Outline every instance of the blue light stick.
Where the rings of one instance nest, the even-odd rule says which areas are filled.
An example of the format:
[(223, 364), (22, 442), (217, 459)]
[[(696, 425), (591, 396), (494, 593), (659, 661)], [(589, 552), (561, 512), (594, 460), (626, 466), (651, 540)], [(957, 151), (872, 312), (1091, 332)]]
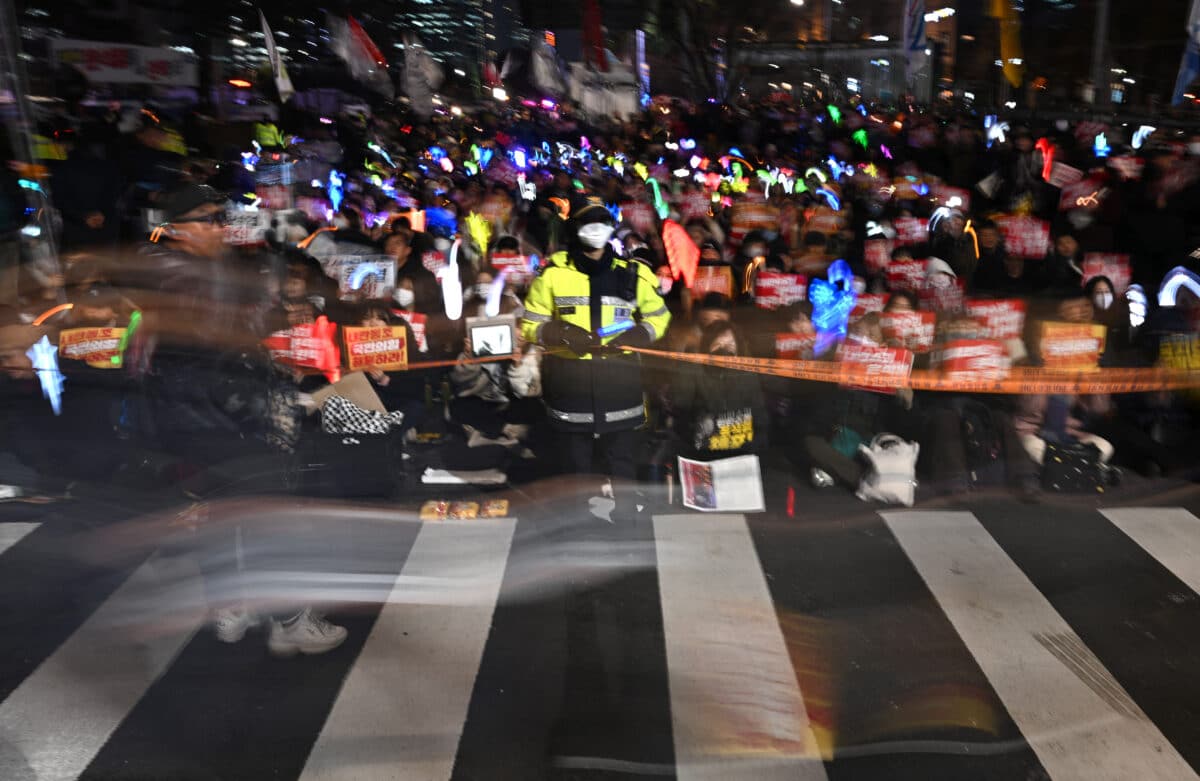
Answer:
[(58, 348), (50, 343), (47, 336), (43, 335), (41, 339), (29, 348), (26, 352), (38, 377), (44, 397), (49, 400), (55, 415), (61, 415), (61, 400), (65, 378), (59, 369), (57, 354)]

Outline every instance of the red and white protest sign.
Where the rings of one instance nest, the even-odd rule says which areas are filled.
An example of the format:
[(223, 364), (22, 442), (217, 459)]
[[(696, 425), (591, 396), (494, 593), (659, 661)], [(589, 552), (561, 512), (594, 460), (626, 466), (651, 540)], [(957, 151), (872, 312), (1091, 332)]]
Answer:
[(896, 232), (895, 242), (896, 246), (902, 246), (919, 244), (928, 241), (928, 218), (898, 217), (893, 222), (893, 226)]
[(534, 277), (534, 272), (529, 270), (529, 257), (522, 254), (497, 253), (492, 255), (491, 266), (497, 273), (506, 271), (506, 279), (517, 285), (523, 284)]
[(815, 335), (807, 335), (787, 332), (775, 334), (775, 349), (777, 357), (785, 359), (811, 359), (815, 342)]
[(126, 332), (126, 328), (100, 327), (87, 327), (62, 330), (59, 335), (59, 353), (60, 357), (84, 362), (95, 368), (111, 369), (120, 368), (120, 360), (115, 363), (112, 360), (120, 355), (120, 343)]
[(1131, 278), (1130, 256), (1126, 254), (1108, 253), (1085, 253), (1082, 268), (1082, 282), (1085, 286), (1089, 280), (1097, 276), (1107, 277), (1113, 285), (1115, 295), (1122, 295), (1130, 284)]
[(339, 374), (340, 352), (335, 341), (337, 326), (321, 315), (316, 322), (300, 325), (274, 333), (262, 341), (275, 362), (301, 368), (312, 369), (325, 374), (334, 382)]
[(1047, 181), (1052, 186), (1060, 189), (1070, 184), (1077, 182), (1083, 178), (1083, 172), (1077, 168), (1071, 166), (1060, 162), (1054, 162), (1051, 167), (1050, 176)]
[(422, 253), (421, 260), (423, 267), (432, 273), (436, 274), (441, 269), (448, 265), (445, 254), (436, 250), (433, 250)]
[(910, 376), (914, 358), (913, 353), (907, 349), (874, 346), (847, 341), (840, 345), (837, 352), (837, 361), (863, 370), (869, 375), (890, 381), (887, 385), (875, 386), (868, 382), (858, 386), (869, 390), (889, 390), (896, 387), (898, 382), (902, 382)]
[(961, 279), (954, 278), (942, 285), (933, 285), (926, 281), (921, 284), (918, 290), (918, 297), (921, 309), (939, 313), (955, 313), (963, 311), (964, 293), (964, 285)]
[(883, 272), (891, 261), (891, 254), (893, 250), (893, 242), (887, 239), (872, 239), (864, 242), (864, 261), (868, 269), (873, 272)]
[[(965, 212), (969, 212), (970, 208), (970, 194), (968, 190), (943, 184), (938, 184), (931, 187), (931, 194), (940, 204), (963, 210)], [(954, 201), (955, 197), (959, 200)]]
[(931, 350), (934, 342), (937, 314), (931, 311), (895, 311), (880, 313), (880, 323), (884, 340), (890, 344), (899, 346), (916, 353), (925, 353)]
[(1141, 178), (1144, 167), (1144, 159), (1133, 156), (1114, 156), (1108, 158), (1108, 165), (1117, 172), (1122, 179), (1127, 181), (1138, 180)]
[(1045, 258), (1049, 248), (1050, 227), (1048, 222), (1028, 216), (1002, 216), (995, 219), (1003, 234), (1008, 251), (1014, 255), (1025, 258)]
[(926, 264), (924, 260), (910, 260), (890, 263), (886, 269), (886, 276), (888, 285), (891, 290), (903, 290), (917, 292), (925, 285), (925, 268)]
[(684, 221), (708, 217), (711, 206), (711, 198), (707, 192), (697, 192), (693, 191), (684, 194), (679, 203), (680, 214)]
[(266, 244), (266, 233), (271, 223), (271, 214), (270, 210), (241, 211), (229, 209), (226, 214), (226, 224), (224, 228), (225, 242), (233, 246), (251, 246)]
[(758, 274), (754, 285), (755, 304), (758, 308), (772, 310), (798, 302), (806, 300), (807, 279), (805, 275), (763, 271)]
[(622, 220), (644, 236), (649, 236), (657, 233), (655, 225), (655, 215), (651, 205), (644, 202), (631, 202), (622, 205), (620, 209)]
[(1042, 326), (1040, 345), (1040, 351), (1043, 365), (1047, 368), (1068, 371), (1094, 371), (1099, 369), (1098, 363), (1105, 346), (1106, 334), (1106, 326), (1098, 324), (1055, 322), (1044, 322)]
[(1026, 301), (1019, 299), (1000, 299), (996, 300), (976, 299), (968, 299), (965, 303), (965, 313), (980, 324), (981, 334), (986, 339), (1003, 341), (1023, 337), (1026, 308)]
[(826, 206), (818, 206), (811, 213), (804, 227), (805, 232), (817, 232), (827, 235), (833, 235), (843, 230), (845, 223), (844, 215)]
[(855, 307), (853, 308), (849, 317), (849, 322), (855, 322), (867, 314), (882, 312), (887, 302), (888, 294), (880, 293), (875, 294), (859, 294), (855, 300)]
[(427, 332), (427, 316), (420, 313), (393, 309), (392, 313), (404, 319), (407, 323), (412, 332), (414, 340), (419, 351), (423, 353), (428, 351)]
[(407, 330), (403, 325), (390, 327), (344, 327), (343, 332), (346, 345), (347, 367), (352, 371), (363, 369), (374, 369), (386, 371), (404, 369), (408, 362), (406, 334)]
[(284, 185), (258, 185), (255, 190), (256, 196), (261, 200), (260, 207), (275, 210), (287, 210), (293, 208), (293, 195), (291, 187)]
[(696, 273), (691, 289), (693, 298), (697, 300), (709, 293), (719, 293), (732, 299), (734, 290), (732, 269), (728, 266), (701, 266), (696, 269)]
[(932, 366), (940, 369), (945, 377), (959, 381), (977, 381), (1002, 379), (1009, 373), (1010, 361), (1004, 344), (1000, 341), (979, 339), (960, 339), (949, 341), (933, 353)]

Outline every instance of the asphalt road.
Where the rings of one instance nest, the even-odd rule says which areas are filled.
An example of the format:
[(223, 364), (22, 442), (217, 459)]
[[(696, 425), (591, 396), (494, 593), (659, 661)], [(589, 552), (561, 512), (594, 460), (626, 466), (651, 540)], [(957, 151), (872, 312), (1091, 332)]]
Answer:
[[(786, 513), (786, 482), (767, 479), (768, 513), (743, 516), (664, 511), (643, 525), (610, 525), (602, 503), (561, 484), (540, 484), (511, 494), (511, 519), (420, 523), (413, 505), (356, 505), (285, 499), (231, 502), (195, 524), (169, 496), (131, 498), (100, 486), (48, 505), (0, 505), (0, 779), (598, 779), (1185, 779), (1200, 769), (1200, 486), (1164, 480), (1132, 483), (1104, 496), (1048, 496), (1031, 505), (1001, 492), (922, 502), (910, 510), (867, 505), (838, 490), (819, 492), (797, 484), (793, 516)], [(206, 622), (206, 599), (227, 585), (266, 611), (314, 601), (351, 633), (343, 646), (324, 656), (273, 659), (260, 628), (235, 645), (219, 644)], [(226, 576), (200, 578), (200, 567), (214, 554), (227, 554)]]

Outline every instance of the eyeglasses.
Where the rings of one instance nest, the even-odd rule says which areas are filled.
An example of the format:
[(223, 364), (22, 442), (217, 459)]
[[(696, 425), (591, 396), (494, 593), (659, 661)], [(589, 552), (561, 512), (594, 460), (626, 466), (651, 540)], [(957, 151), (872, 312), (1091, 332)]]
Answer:
[(171, 220), (172, 224), (194, 223), (209, 224), (219, 227), (224, 227), (230, 223), (225, 212), (222, 211), (211, 214), (197, 217)]

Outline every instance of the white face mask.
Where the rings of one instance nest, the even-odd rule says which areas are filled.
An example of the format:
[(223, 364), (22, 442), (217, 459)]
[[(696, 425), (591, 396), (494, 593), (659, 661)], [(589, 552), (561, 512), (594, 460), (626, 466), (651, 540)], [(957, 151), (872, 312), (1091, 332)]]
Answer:
[(1188, 142), (1187, 147), (1188, 153), (1193, 156), (1200, 156), (1200, 141)]
[(579, 228), (577, 235), (584, 246), (593, 249), (600, 249), (607, 243), (614, 231), (614, 226), (604, 223), (590, 223)]
[(662, 295), (666, 295), (669, 294), (673, 286), (673, 278), (669, 277), (660, 277), (658, 278), (659, 282), (659, 288)]
[(492, 283), (478, 283), (473, 288), (473, 293), (475, 297), (482, 300), (487, 298), (490, 292)]
[(1112, 305), (1114, 298), (1113, 294), (1110, 292), (1102, 292), (1094, 294), (1093, 301), (1096, 308), (1100, 310), (1106, 310)]
[(404, 308), (412, 305), (414, 301), (414, 291), (406, 288), (397, 288), (394, 292), (393, 297), (397, 304)]

